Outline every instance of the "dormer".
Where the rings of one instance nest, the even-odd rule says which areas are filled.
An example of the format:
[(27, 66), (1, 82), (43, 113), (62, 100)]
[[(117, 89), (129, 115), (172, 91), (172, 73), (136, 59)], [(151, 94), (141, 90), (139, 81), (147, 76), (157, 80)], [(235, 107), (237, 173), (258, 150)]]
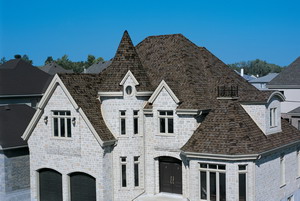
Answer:
[(281, 105), (280, 103), (285, 100), (285, 98), (283, 94), (278, 91), (274, 91), (269, 97), (266, 101), (267, 102), (247, 103), (242, 103), (242, 106), (265, 135), (269, 135), (275, 133), (281, 132)]
[(136, 96), (137, 93), (136, 86), (139, 85), (138, 81), (136, 79), (130, 70), (129, 70), (124, 77), (120, 83), (120, 86), (123, 86), (123, 95), (124, 99), (129, 98), (135, 96)]

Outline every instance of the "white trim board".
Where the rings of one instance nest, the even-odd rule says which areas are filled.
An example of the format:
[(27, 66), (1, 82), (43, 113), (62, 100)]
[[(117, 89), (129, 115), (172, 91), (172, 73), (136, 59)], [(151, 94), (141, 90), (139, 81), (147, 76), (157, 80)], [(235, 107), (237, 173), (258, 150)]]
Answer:
[(164, 80), (162, 80), (156, 89), (153, 93), (151, 97), (150, 97), (148, 101), (149, 103), (153, 103), (164, 87), (166, 90), (175, 102), (177, 105), (180, 101), (179, 100), (171, 89)]

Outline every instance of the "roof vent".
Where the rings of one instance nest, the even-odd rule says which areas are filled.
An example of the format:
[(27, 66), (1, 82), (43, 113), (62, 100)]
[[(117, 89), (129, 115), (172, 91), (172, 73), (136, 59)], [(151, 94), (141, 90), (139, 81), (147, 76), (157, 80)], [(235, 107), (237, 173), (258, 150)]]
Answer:
[(218, 86), (218, 99), (237, 99), (238, 97), (238, 86)]

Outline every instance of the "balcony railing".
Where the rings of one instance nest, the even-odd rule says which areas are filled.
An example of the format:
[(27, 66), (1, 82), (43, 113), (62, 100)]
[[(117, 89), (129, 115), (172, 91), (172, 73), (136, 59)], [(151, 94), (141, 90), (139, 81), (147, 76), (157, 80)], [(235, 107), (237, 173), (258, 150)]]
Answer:
[(237, 98), (238, 96), (238, 86), (218, 86), (218, 98)]

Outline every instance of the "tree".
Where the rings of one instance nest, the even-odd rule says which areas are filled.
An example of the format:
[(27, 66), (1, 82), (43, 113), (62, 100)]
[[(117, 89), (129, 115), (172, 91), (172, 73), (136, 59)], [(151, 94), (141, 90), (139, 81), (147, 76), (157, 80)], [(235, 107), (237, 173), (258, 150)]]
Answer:
[(95, 63), (96, 58), (94, 58), (96, 57), (92, 55), (88, 55), (87, 59), (87, 63), (86, 61), (88, 67)]
[(33, 61), (29, 59), (28, 55), (24, 54), (21, 59), (31, 64), (33, 63)]
[(52, 56), (48, 56), (44, 63), (45, 65), (53, 62), (54, 61)]
[(0, 60), (0, 64), (5, 64), (3, 63), (7, 62), (6, 58), (4, 57), (3, 56)]

